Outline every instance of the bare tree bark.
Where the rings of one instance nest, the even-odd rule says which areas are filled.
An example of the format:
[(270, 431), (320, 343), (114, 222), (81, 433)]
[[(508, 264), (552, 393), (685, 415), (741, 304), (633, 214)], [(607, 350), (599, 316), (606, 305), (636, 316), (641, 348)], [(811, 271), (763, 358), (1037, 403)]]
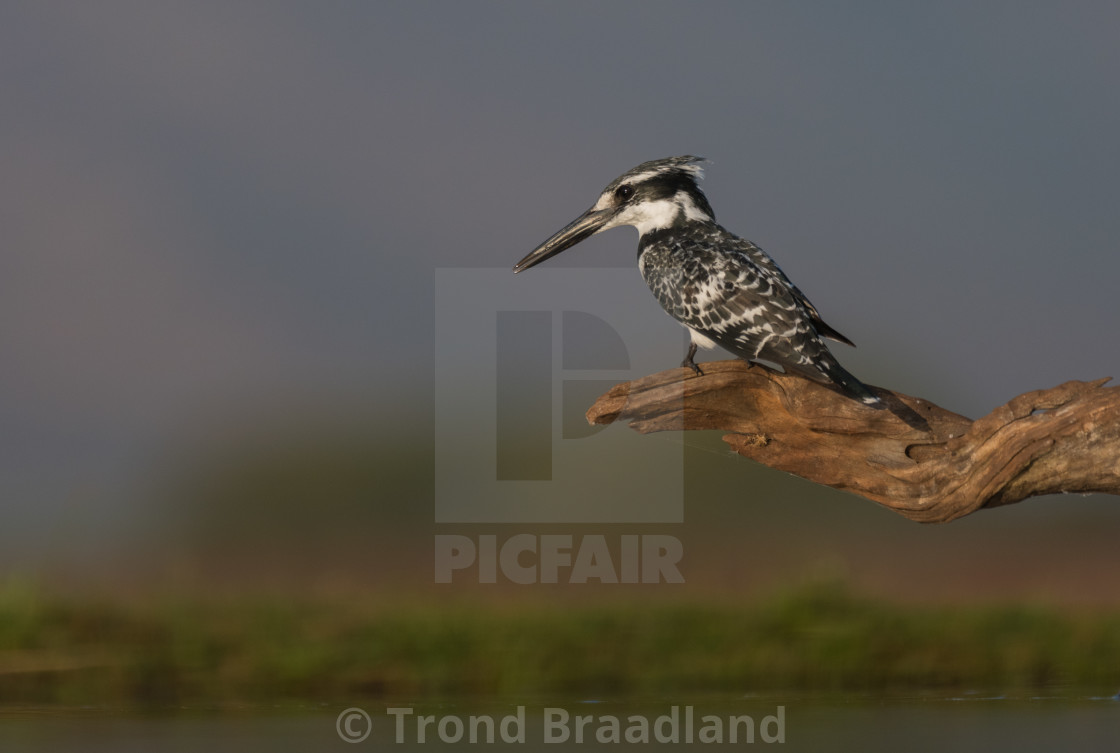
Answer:
[(586, 414), (590, 424), (606, 424), (622, 418), (641, 433), (671, 430), (723, 430), (725, 441), (740, 455), (813, 481), (864, 496), (918, 522), (947, 522), (984, 508), (1014, 503), (1033, 496), (1063, 492), (1120, 494), (1120, 388), (1103, 386), (1110, 378), (1090, 382), (1070, 381), (1053, 388), (1022, 394), (975, 422), (922, 399), (873, 387), (889, 410), (872, 409), (815, 382), (738, 361), (704, 363), (701, 377), (681, 367), (618, 385), (599, 398)]

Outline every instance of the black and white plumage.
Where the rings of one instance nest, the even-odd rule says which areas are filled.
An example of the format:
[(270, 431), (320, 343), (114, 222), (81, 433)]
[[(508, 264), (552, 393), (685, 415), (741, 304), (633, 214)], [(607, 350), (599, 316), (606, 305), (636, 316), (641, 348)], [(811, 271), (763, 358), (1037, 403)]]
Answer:
[(702, 373), (693, 360), (697, 347), (713, 348), (717, 344), (745, 360), (768, 362), (836, 388), (848, 396), (875, 407), (883, 407), (879, 399), (838, 363), (821, 338), (828, 337), (850, 345), (851, 341), (824, 322), (814, 306), (761, 248), (717, 225), (712, 208), (696, 182), (702, 175), (701, 158), (682, 156), (642, 163), (608, 184), (593, 207), (531, 252), (514, 267), (514, 273), (525, 270), (601, 231), (628, 224), (639, 230), (638, 267), (663, 309), (690, 331), (691, 345), (683, 365)]

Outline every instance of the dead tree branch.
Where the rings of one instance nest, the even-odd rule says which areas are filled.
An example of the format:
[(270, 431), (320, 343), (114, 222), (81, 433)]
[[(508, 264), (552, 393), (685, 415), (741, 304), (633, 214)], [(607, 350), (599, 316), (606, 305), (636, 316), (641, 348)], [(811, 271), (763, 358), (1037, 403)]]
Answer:
[(827, 486), (859, 494), (918, 522), (947, 522), (984, 508), (1014, 503), (1033, 496), (1063, 492), (1120, 494), (1120, 388), (1103, 386), (1110, 378), (1089, 382), (1071, 381), (1049, 389), (1022, 394), (975, 422), (921, 399), (872, 387), (890, 409), (874, 410), (815, 382), (737, 361), (705, 363), (703, 377), (681, 367), (615, 386), (590, 408), (586, 415), (591, 424), (606, 424), (621, 419), (641, 433), (671, 430), (719, 430), (728, 432), (723, 438), (738, 454)]

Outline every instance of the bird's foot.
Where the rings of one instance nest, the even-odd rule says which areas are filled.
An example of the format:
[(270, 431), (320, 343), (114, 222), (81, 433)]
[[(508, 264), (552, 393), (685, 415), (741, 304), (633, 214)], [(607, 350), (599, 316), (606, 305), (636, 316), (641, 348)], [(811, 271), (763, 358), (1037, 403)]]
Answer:
[(697, 376), (703, 376), (704, 374), (700, 367), (695, 363), (694, 358), (698, 347), (695, 343), (691, 343), (685, 359), (681, 363), (681, 367), (686, 367), (692, 369)]

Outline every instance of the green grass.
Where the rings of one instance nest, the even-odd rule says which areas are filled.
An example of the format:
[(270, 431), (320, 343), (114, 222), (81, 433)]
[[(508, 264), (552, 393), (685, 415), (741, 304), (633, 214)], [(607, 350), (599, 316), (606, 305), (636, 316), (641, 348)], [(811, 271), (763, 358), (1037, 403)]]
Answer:
[(938, 688), (1013, 691), (1067, 685), (1113, 693), (1120, 688), (1120, 612), (1068, 612), (1042, 607), (911, 607), (860, 598), (837, 583), (814, 584), (746, 604), (722, 605), (645, 603), (521, 606), (358, 604), (345, 601), (216, 600), (186, 599), (141, 604), (93, 603), (53, 596), (23, 582), (0, 586), (0, 703), (148, 704), (325, 701), (362, 697), (408, 698), (487, 694), (576, 694), (580, 697), (674, 692), (883, 692)]

